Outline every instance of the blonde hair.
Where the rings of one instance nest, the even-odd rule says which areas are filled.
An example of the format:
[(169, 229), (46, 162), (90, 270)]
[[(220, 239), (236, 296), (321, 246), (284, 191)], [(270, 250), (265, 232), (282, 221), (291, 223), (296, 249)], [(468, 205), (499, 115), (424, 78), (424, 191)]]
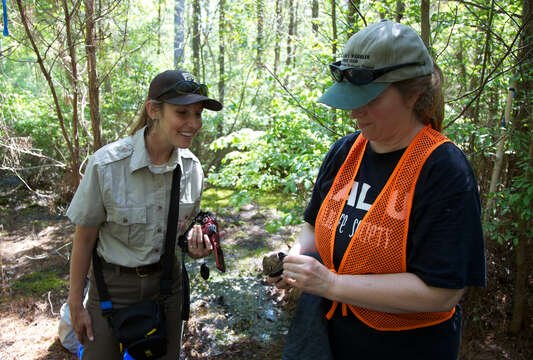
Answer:
[(419, 94), (418, 98), (414, 105), (413, 110), (416, 115), (425, 125), (430, 124), (433, 129), (441, 132), (444, 118), (444, 98), (442, 89), (444, 78), (442, 72), (435, 62), (432, 73), (428, 75), (400, 81), (392, 84), (400, 91), (404, 100), (408, 99), (412, 96)]
[(161, 101), (149, 99), (148, 96), (143, 103), (142, 108), (139, 112), (138, 116), (132, 125), (128, 135), (132, 135), (139, 130), (146, 126), (148, 127), (148, 132), (152, 128), (157, 120), (149, 117), (146, 107), (147, 102), (152, 102), (155, 111), (162, 112), (163, 110), (163, 102)]

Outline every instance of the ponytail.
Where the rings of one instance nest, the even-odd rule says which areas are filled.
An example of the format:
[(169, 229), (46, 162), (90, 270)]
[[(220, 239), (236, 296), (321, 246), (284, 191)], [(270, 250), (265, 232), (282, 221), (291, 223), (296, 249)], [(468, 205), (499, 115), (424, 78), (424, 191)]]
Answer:
[(435, 62), (433, 70), (431, 74), (415, 78), (400, 81), (392, 84), (399, 90), (405, 101), (412, 96), (419, 94), (418, 98), (414, 105), (413, 110), (415, 114), (424, 125), (430, 124), (433, 129), (440, 132), (442, 131), (442, 125), (444, 118), (444, 97), (442, 89), (443, 83), (443, 73)]

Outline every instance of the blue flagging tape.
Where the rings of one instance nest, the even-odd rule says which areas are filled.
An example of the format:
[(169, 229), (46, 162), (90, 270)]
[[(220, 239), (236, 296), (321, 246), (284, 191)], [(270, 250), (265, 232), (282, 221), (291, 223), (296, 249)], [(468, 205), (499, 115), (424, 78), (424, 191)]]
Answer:
[(109, 301), (104, 301), (100, 303), (101, 306), (101, 310), (105, 310), (112, 309), (112, 305), (111, 301), (107, 300)]
[(8, 26), (7, 13), (7, 9), (6, 0), (2, 0), (3, 10), (3, 23), (4, 21), (3, 34), (4, 36), (8, 36), (9, 35)]

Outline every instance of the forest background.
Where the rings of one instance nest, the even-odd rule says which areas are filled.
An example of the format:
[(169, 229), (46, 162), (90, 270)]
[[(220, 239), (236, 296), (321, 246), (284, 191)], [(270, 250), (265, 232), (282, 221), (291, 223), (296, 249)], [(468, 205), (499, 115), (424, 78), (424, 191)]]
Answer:
[[(478, 350), (499, 339), (502, 352), (514, 359), (530, 359), (533, 328), (532, 270), (533, 148), (532, 116), (533, 0), (415, 1), (411, 0), (345, 1), (293, 0), (176, 0), (144, 1), (114, 0), (7, 0), (4, 36), (0, 37), (0, 181), (5, 185), (14, 175), (30, 195), (46, 200), (52, 213), (63, 213), (81, 178), (88, 156), (100, 147), (124, 136), (142, 105), (151, 78), (160, 71), (177, 67), (187, 69), (210, 87), (210, 94), (224, 103), (224, 110), (218, 113), (204, 112), (204, 128), (191, 149), (203, 163), (208, 188), (230, 189), (230, 204), (237, 209), (268, 193), (281, 195), (276, 218), (265, 225), (269, 231), (301, 222), (301, 212), (310, 193), (322, 159), (334, 140), (356, 129), (347, 113), (316, 105), (316, 100), (332, 82), (327, 65), (342, 56), (343, 43), (361, 28), (385, 18), (398, 21), (417, 29), (446, 76), (444, 132), (467, 154), (479, 182), (487, 249), (488, 288), (470, 290), (465, 298), (465, 333), (472, 358)], [(3, 199), (0, 210), (4, 222), (10, 203)], [(9, 286), (2, 275), (3, 295)], [(0, 223), (0, 237), (7, 226)]]

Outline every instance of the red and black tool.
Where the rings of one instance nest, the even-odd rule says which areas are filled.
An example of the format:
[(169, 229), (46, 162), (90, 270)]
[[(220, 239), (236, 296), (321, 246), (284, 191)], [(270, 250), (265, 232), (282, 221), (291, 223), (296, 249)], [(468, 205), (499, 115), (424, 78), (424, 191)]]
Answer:
[[(221, 248), (218, 228), (218, 224), (216, 218), (214, 214), (210, 212), (200, 212), (194, 219), (192, 225), (197, 224), (201, 225), (202, 234), (207, 235), (209, 240), (211, 243), (215, 256), (216, 266), (221, 272), (225, 272), (226, 269), (224, 260), (224, 256), (223, 252)], [(206, 281), (209, 277), (209, 269), (205, 261), (201, 264), (200, 273), (201, 275)]]
[[(186, 235), (192, 228), (195, 224), (199, 224), (203, 235), (207, 235), (215, 254), (216, 266), (221, 272), (225, 272), (226, 269), (224, 259), (224, 255), (220, 243), (218, 224), (215, 215), (210, 212), (206, 212), (200, 211), (195, 217), (188, 228), (179, 239), (180, 243), (179, 244), (182, 249), (187, 249), (187, 239)], [(204, 258), (204, 261), (201, 266), (200, 273), (202, 277), (206, 280), (209, 278), (209, 269)]]
[(196, 218), (196, 222), (201, 225), (202, 233), (208, 236), (214, 251), (215, 255), (216, 262), (216, 266), (221, 272), (225, 272), (226, 269), (224, 260), (224, 256), (223, 252), (221, 248), (217, 221), (215, 215), (209, 212), (200, 212)]

